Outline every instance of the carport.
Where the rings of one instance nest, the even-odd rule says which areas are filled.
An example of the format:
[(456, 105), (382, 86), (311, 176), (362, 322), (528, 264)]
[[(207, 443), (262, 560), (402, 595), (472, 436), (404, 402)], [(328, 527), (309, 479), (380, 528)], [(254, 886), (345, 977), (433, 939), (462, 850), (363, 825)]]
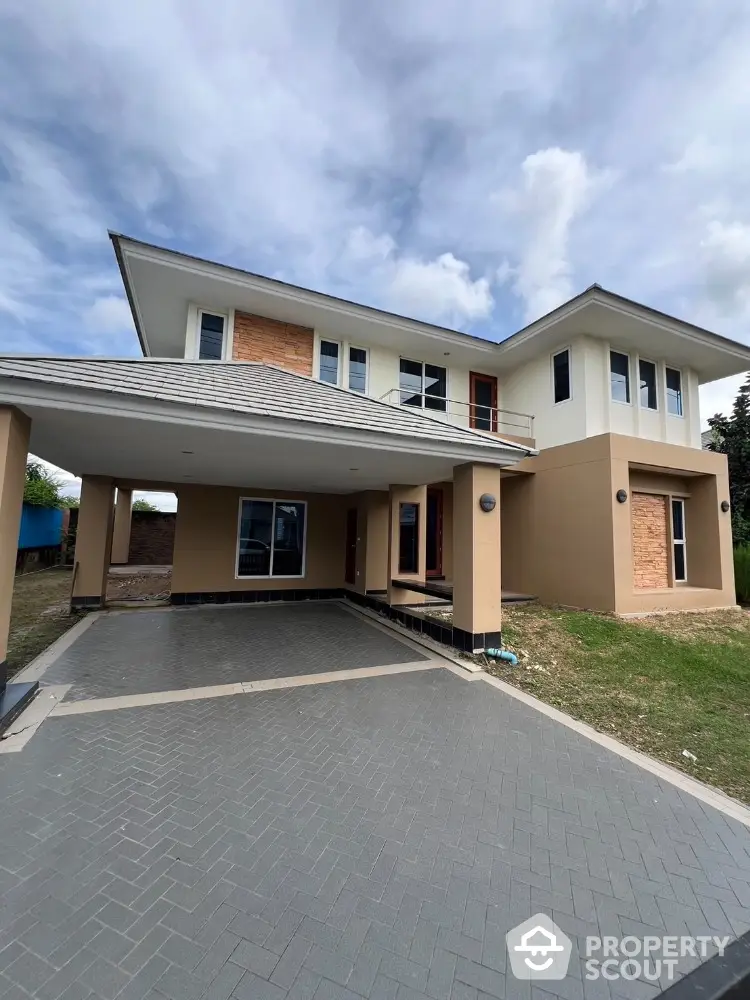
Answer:
[[(174, 491), (178, 498), (171, 599), (176, 604), (296, 602), (354, 596), (366, 603), (368, 592), (386, 590), (388, 605), (405, 605), (415, 598), (402, 584), (424, 579), (426, 560), (426, 498), (429, 484), (453, 483), (453, 627), (448, 640), (468, 652), (500, 644), (500, 472), (534, 450), (485, 432), (469, 429), (264, 364), (147, 359), (135, 361), (52, 358), (0, 358), (0, 687), (4, 660), (26, 457), (29, 451), (83, 478), (71, 601), (73, 608), (102, 608), (112, 549), (116, 489)], [(492, 509), (479, 508), (482, 495), (494, 497)]]
[(44, 673), (43, 684), (70, 686), (63, 703), (241, 684), (248, 685), (336, 673), (402, 671), (411, 667), (425, 669), (431, 662), (425, 650), (373, 622), (343, 602), (314, 601), (297, 604), (179, 608), (98, 613), (89, 626)]

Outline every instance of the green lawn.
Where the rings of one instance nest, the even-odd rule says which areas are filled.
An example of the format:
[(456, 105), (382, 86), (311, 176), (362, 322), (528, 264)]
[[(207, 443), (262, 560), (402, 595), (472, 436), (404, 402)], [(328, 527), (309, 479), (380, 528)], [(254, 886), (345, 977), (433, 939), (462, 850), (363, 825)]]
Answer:
[[(632, 622), (586, 612), (572, 612), (532, 606), (503, 609), (503, 636), (506, 646), (520, 655), (520, 666), (491, 665), (490, 672), (602, 731), (750, 804), (750, 612), (732, 611), (662, 616)], [(684, 749), (697, 757), (695, 761), (682, 755)]]

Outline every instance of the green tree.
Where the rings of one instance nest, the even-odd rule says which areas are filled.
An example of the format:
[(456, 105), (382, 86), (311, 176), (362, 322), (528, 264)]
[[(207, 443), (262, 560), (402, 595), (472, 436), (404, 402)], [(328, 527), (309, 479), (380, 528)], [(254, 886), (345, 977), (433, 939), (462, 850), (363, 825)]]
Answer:
[(709, 446), (713, 450), (727, 455), (730, 485), (730, 500), (732, 507), (732, 523), (733, 537), (735, 545), (750, 544), (750, 373), (746, 382), (740, 389), (734, 403), (731, 416), (727, 417), (719, 413), (707, 421), (713, 433), (713, 439)]
[(132, 505), (132, 510), (137, 511), (149, 511), (153, 512), (158, 510), (158, 508), (145, 499), (136, 499)]
[(65, 505), (64, 500), (60, 492), (61, 484), (55, 475), (48, 470), (38, 461), (32, 460), (27, 462), (24, 495), (24, 502), (33, 505), (47, 507), (60, 507)]

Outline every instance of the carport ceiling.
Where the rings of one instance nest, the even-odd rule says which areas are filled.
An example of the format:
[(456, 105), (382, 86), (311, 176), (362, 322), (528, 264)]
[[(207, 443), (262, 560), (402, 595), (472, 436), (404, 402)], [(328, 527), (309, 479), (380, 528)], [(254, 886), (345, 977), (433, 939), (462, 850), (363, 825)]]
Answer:
[(415, 451), (383, 451), (372, 448), (317, 442), (160, 421), (23, 406), (32, 419), (31, 452), (77, 475), (108, 475), (118, 479), (180, 484), (199, 483), (240, 487), (346, 493), (367, 489), (387, 489), (390, 484), (420, 484), (451, 479), (455, 460), (419, 454)]

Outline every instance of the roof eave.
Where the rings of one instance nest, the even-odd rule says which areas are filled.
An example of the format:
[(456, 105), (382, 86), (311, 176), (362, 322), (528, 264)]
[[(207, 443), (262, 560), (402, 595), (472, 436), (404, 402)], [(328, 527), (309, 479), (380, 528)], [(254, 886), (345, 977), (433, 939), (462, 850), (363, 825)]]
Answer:
[(127, 297), (136, 331), (143, 355), (147, 358), (151, 354), (138, 310), (128, 268), (122, 250), (121, 242), (122, 236), (112, 231), (107, 231), (112, 243), (116, 259)]
[(492, 445), (443, 441), (404, 434), (371, 431), (326, 423), (264, 416), (249, 412), (209, 406), (192, 400), (183, 402), (155, 398), (149, 395), (88, 388), (57, 381), (36, 379), (25, 376), (0, 375), (0, 388), (3, 401), (19, 407), (38, 406), (54, 409), (75, 408), (93, 415), (98, 413), (144, 420), (151, 418), (164, 421), (275, 435), (281, 438), (302, 438), (334, 444), (356, 444), (374, 449), (412, 452), (417, 446), (421, 453), (458, 461), (480, 463), (507, 467), (537, 452), (525, 446), (503, 441), (499, 448), (494, 440)]

